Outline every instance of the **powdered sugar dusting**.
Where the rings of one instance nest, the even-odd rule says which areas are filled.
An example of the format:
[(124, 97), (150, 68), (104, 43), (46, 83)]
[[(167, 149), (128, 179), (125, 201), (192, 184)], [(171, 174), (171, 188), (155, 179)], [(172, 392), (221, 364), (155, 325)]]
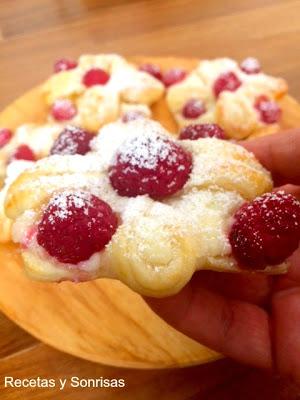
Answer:
[(278, 122), (281, 116), (282, 111), (277, 103), (266, 96), (259, 96), (256, 100), (254, 106), (257, 111), (258, 111), (261, 121), (267, 124), (272, 124)]
[(81, 154), (83, 155), (90, 151), (90, 142), (94, 135), (90, 132), (77, 127), (76, 126), (68, 125), (64, 129), (60, 134), (53, 144), (51, 150), (50, 154), (59, 154), (63, 155), (68, 154)]
[(56, 218), (62, 219), (66, 219), (72, 215), (72, 208), (79, 209), (83, 209), (83, 213), (87, 215), (88, 208), (92, 206), (91, 198), (91, 194), (87, 192), (83, 191), (64, 191), (57, 194), (49, 201), (48, 205), (53, 206), (55, 210), (51, 216), (49, 216), (49, 222), (54, 225)]
[[(77, 130), (76, 129), (76, 128), (72, 126), (68, 126), (67, 129), (62, 132), (60, 136), (61, 148), (59, 154), (76, 154), (76, 148), (77, 148), (76, 144), (72, 139), (70, 135), (66, 134), (67, 130), (68, 131), (71, 133)], [(55, 154), (53, 151), (52, 154)]]
[(96, 252), (101, 251), (110, 240), (117, 227), (117, 218), (109, 205), (102, 200), (88, 192), (74, 190), (76, 191), (64, 191), (53, 195), (43, 212), (41, 220), (38, 224), (37, 239), (38, 244), (44, 248), (48, 253), (62, 263), (67, 263), (76, 264), (82, 261), (87, 260)]
[(182, 114), (184, 118), (191, 119), (195, 119), (199, 117), (206, 112), (206, 108), (204, 103), (202, 100), (198, 99), (190, 98), (185, 104), (182, 110)]
[(110, 123), (101, 128), (98, 135), (91, 141), (91, 149), (95, 152), (99, 153), (99, 157), (106, 167), (107, 169), (115, 158), (118, 151), (122, 149), (123, 144), (127, 143), (139, 136), (151, 136), (155, 137), (158, 136), (167, 138), (171, 136), (160, 124), (154, 121), (146, 119), (139, 119), (130, 121), (125, 124), (120, 122)]
[(214, 138), (206, 138), (195, 141), (185, 140), (181, 141), (182, 145), (193, 154), (193, 169), (189, 179), (183, 189), (187, 192), (196, 187), (203, 188), (216, 187), (231, 191), (232, 190), (237, 192), (247, 199), (251, 199), (257, 195), (271, 189), (272, 185), (272, 181), (269, 173), (258, 163), (253, 155), (240, 146), (226, 141), (222, 141)]
[(241, 70), (247, 74), (254, 74), (259, 73), (261, 69), (261, 64), (260, 66), (259, 60), (253, 57), (248, 57), (242, 61), (240, 65)]
[(174, 161), (174, 155), (170, 151), (170, 147), (166, 139), (156, 134), (151, 132), (147, 132), (146, 134), (137, 136), (132, 140), (125, 142), (119, 150), (119, 161), (126, 163), (130, 162), (132, 166), (137, 166), (141, 168), (154, 169), (157, 167), (157, 162), (167, 160), (168, 164)]
[(280, 192), (268, 193), (243, 206), (235, 215), (235, 221), (230, 232), (230, 240), (235, 257), (245, 268), (263, 269), (268, 265), (274, 265), (283, 262), (298, 246), (300, 238), (300, 204), (298, 200), (289, 194), (279, 191)]
[[(125, 225), (132, 224), (142, 216), (147, 216), (145, 220), (161, 220), (172, 232), (167, 239), (171, 241), (173, 237), (192, 237), (197, 244), (195, 252), (199, 267), (207, 267), (213, 258), (229, 260), (231, 248), (226, 236), (227, 228), (233, 213), (243, 201), (243, 197), (251, 197), (272, 184), (269, 175), (245, 149), (231, 143), (209, 138), (198, 141), (175, 141), (158, 123), (146, 120), (131, 121), (125, 124), (120, 122), (110, 124), (102, 129), (99, 136), (92, 141), (92, 151), (84, 156), (76, 155), (56, 155), (40, 161), (30, 171), (32, 178), (23, 180), (18, 189), (19, 198), (31, 197), (30, 203), (34, 208), (40, 205), (43, 195), (46, 201), (51, 198), (49, 205), (54, 210), (48, 221), (51, 226), (55, 227), (58, 221), (68, 227), (72, 228), (68, 221), (79, 211), (83, 218), (88, 217), (88, 209), (92, 207), (91, 200), (93, 194), (111, 206), (114, 212), (118, 213), (121, 223)], [(138, 185), (158, 184), (158, 188), (164, 187), (168, 190), (163, 195), (146, 191), (133, 195), (137, 197), (129, 198), (127, 193), (123, 197), (112, 187), (109, 173), (112, 163), (120, 161), (126, 167), (124, 172), (147, 171), (153, 175), (153, 179), (149, 175), (138, 176)], [(173, 181), (181, 174), (187, 175), (187, 180), (181, 181), (179, 187)], [(145, 244), (142, 240), (138, 245), (140, 253), (151, 254), (150, 249), (143, 251)], [(93, 220), (88, 220), (86, 228), (93, 224)], [(194, 162), (186, 165), (182, 160)], [(122, 177), (122, 181), (128, 184), (128, 180)], [(134, 225), (131, 234), (135, 235)], [(255, 187), (255, 179), (259, 180)], [(235, 192), (240, 190), (241, 196)], [(157, 169), (161, 175), (156, 175)], [(148, 229), (150, 234), (152, 224)], [(160, 202), (154, 201), (158, 197)], [(102, 251), (106, 253), (105, 247)]]
[(139, 132), (134, 136), (124, 141), (117, 151), (109, 169), (109, 177), (112, 185), (119, 195), (130, 197), (146, 194), (154, 198), (161, 198), (173, 194), (182, 188), (189, 176), (192, 166), (191, 155), (173, 140), (159, 134), (153, 125), (154, 129)]

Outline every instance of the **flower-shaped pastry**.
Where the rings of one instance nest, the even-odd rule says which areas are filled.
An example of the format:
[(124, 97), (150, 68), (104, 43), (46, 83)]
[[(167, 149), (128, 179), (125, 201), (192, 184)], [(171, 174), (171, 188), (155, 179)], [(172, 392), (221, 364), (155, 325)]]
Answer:
[(256, 59), (248, 58), (239, 65), (233, 60), (226, 58), (200, 61), (197, 67), (183, 80), (168, 89), (167, 100), (169, 107), (180, 128), (190, 124), (207, 123), (217, 123), (223, 128), (229, 137), (240, 139), (246, 138), (252, 134), (262, 131), (272, 132), (277, 130), (281, 115), (281, 110), (276, 101), (287, 92), (287, 84), (283, 79), (272, 77), (261, 72), (260, 65)]
[[(158, 123), (145, 118), (126, 122), (118, 122), (106, 125), (90, 143), (91, 151), (83, 155), (55, 155), (39, 161), (19, 175), (8, 188), (5, 203), (5, 213), (13, 222), (13, 240), (19, 244), (26, 271), (34, 279), (53, 281), (68, 280), (81, 281), (104, 277), (117, 278), (141, 294), (160, 297), (176, 293), (186, 284), (196, 270), (205, 269), (237, 272), (245, 269), (256, 270), (253, 260), (258, 259), (257, 268), (270, 273), (286, 270), (285, 260), (294, 250), (299, 240), (300, 204), (290, 195), (260, 195), (273, 189), (270, 175), (258, 162), (253, 155), (240, 146), (226, 141), (213, 138), (194, 140), (176, 140)], [(290, 245), (286, 247), (287, 237), (294, 237)], [(276, 219), (286, 222), (283, 228)]]
[(43, 86), (46, 101), (49, 106), (49, 119), (63, 123), (77, 125), (88, 130), (97, 130), (106, 123), (117, 120), (122, 114), (123, 103), (126, 103), (149, 106), (161, 98), (164, 92), (164, 86), (160, 81), (147, 73), (139, 70), (120, 56), (112, 54), (103, 55), (84, 55), (79, 58), (78, 63), (62, 60), (60, 64), (56, 65), (55, 72)]

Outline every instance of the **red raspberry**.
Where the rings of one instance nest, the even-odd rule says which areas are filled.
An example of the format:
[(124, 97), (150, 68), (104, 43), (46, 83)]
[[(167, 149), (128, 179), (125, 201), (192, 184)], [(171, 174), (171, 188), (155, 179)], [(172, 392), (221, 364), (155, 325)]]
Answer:
[(143, 134), (125, 142), (116, 157), (114, 164), (110, 166), (109, 174), (110, 182), (119, 195), (130, 197), (147, 194), (153, 198), (161, 198), (175, 193), (182, 188), (188, 179), (192, 168), (192, 158), (190, 154), (174, 142), (166, 138), (156, 135), (149, 135)]
[(105, 85), (108, 81), (110, 79), (110, 75), (104, 70), (99, 68), (92, 68), (85, 73), (82, 79), (83, 84), (87, 87), (90, 87), (96, 85)]
[(168, 87), (181, 81), (185, 78), (187, 74), (186, 71), (180, 68), (171, 68), (163, 73), (162, 77), (162, 81), (166, 87)]
[(54, 65), (54, 72), (56, 73), (76, 68), (78, 64), (76, 61), (63, 58), (56, 61)]
[(250, 57), (248, 57), (241, 62), (240, 66), (241, 70), (247, 74), (256, 74), (260, 72), (261, 70), (261, 66), (259, 62), (256, 58)]
[(96, 252), (100, 252), (111, 239), (117, 228), (117, 218), (110, 206), (99, 198), (93, 195), (83, 191), (74, 192), (68, 191), (54, 195), (51, 199), (43, 213), (42, 218), (38, 225), (37, 238), (37, 242), (41, 246), (52, 256), (56, 258), (59, 262), (75, 264), (88, 259)]
[(146, 114), (139, 110), (130, 110), (123, 114), (122, 118), (122, 122), (126, 123), (137, 119), (146, 118)]
[(50, 153), (52, 155), (56, 154), (67, 155), (79, 154), (83, 155), (90, 151), (90, 141), (95, 137), (92, 133), (75, 126), (67, 126), (60, 134), (55, 141), (52, 146)]
[(206, 112), (206, 109), (204, 104), (201, 100), (197, 99), (189, 99), (185, 104), (182, 110), (182, 114), (184, 118), (189, 119), (195, 119), (197, 118)]
[(28, 145), (22, 144), (21, 146), (20, 144), (12, 155), (10, 159), (10, 161), (19, 160), (25, 160), (32, 161), (36, 161), (36, 157), (34, 153), (30, 147)]
[(160, 80), (162, 79), (162, 75), (160, 67), (158, 65), (149, 63), (144, 63), (146, 64), (142, 64), (139, 68), (139, 70), (147, 73), (151, 75), (157, 79)]
[(229, 238), (233, 254), (241, 267), (252, 269), (263, 269), (268, 265), (275, 265), (281, 263), (295, 251), (298, 246), (300, 237), (300, 204), (294, 196), (281, 191), (274, 193), (267, 193), (244, 205), (235, 213), (235, 221), (232, 226), (230, 231)]
[(222, 91), (230, 91), (234, 92), (235, 91), (240, 87), (242, 83), (236, 75), (235, 73), (229, 71), (229, 72), (224, 73), (219, 76), (214, 83), (213, 88), (216, 97), (218, 97)]
[(11, 130), (6, 128), (0, 128), (0, 149), (4, 147), (11, 139), (13, 134)]
[(261, 121), (265, 123), (266, 124), (272, 124), (278, 122), (281, 116), (282, 111), (276, 102), (271, 100), (266, 96), (262, 95), (256, 99), (256, 101), (254, 105), (255, 108), (259, 113)]
[(211, 138), (213, 137), (219, 139), (226, 139), (224, 130), (218, 125), (216, 124), (191, 124), (182, 129), (179, 136), (179, 139), (184, 140), (186, 139), (191, 140), (196, 140), (202, 138)]
[(76, 107), (70, 100), (66, 99), (57, 99), (53, 104), (51, 108), (51, 114), (54, 119), (58, 121), (64, 121), (69, 120), (75, 117), (77, 113), (77, 111)]

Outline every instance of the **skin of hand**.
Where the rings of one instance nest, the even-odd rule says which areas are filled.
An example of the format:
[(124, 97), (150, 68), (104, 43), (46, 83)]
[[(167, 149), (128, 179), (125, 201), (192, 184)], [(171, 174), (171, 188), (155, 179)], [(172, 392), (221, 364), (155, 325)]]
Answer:
[[(290, 258), (290, 267), (288, 273), (280, 276), (266, 276), (262, 274), (230, 274), (207, 271), (198, 271), (189, 283), (177, 295), (162, 299), (148, 298), (146, 300), (150, 307), (160, 316), (175, 328), (192, 338), (213, 349), (240, 362), (260, 368), (271, 369), (276, 373), (288, 376), (300, 384), (300, 248)], [(300, 169), (300, 128), (241, 143), (244, 147), (253, 152), (259, 160), (273, 175), (275, 187), (280, 187), (300, 199)]]

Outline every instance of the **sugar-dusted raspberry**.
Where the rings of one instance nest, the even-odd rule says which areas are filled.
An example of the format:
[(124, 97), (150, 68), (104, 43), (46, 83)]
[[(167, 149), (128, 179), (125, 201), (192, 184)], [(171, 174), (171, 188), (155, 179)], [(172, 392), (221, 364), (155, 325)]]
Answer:
[(180, 146), (168, 138), (157, 135), (143, 134), (135, 137), (125, 142), (119, 150), (109, 171), (110, 182), (119, 195), (130, 197), (147, 194), (153, 198), (162, 198), (175, 193), (182, 188), (188, 179), (192, 168), (192, 156)]
[(147, 73), (151, 75), (157, 79), (160, 80), (162, 79), (162, 73), (160, 68), (158, 65), (150, 63), (144, 63), (146, 64), (142, 64), (139, 68), (139, 70)]
[(28, 145), (22, 144), (20, 145), (19, 145), (11, 156), (10, 161), (18, 160), (22, 160), (35, 161), (36, 159), (36, 157), (33, 151)]
[(122, 122), (126, 123), (131, 121), (143, 118), (146, 118), (146, 114), (143, 111), (139, 110), (130, 110), (128, 111), (122, 115)]
[(168, 87), (181, 81), (186, 77), (187, 73), (186, 71), (181, 68), (171, 68), (163, 73), (162, 76), (162, 81), (166, 87)]
[(209, 138), (226, 139), (225, 133), (224, 131), (219, 125), (215, 124), (192, 124), (187, 126), (182, 129), (179, 135), (179, 139), (184, 140), (186, 139), (191, 140), (196, 140), (202, 138)]
[(261, 70), (261, 66), (258, 60), (259, 59), (257, 59), (253, 57), (248, 57), (241, 62), (240, 66), (241, 70), (247, 74), (256, 74), (260, 72)]
[(277, 122), (280, 120), (282, 112), (281, 109), (278, 104), (274, 101), (273, 101), (266, 96), (262, 95), (257, 98), (254, 105), (255, 109), (259, 112), (260, 118), (260, 120), (266, 124), (272, 124)]
[(104, 85), (109, 81), (110, 77), (110, 76), (105, 70), (98, 68), (92, 68), (85, 73), (82, 79), (83, 84), (87, 87), (90, 87), (96, 85)]
[(281, 263), (295, 251), (298, 246), (300, 237), (300, 204), (297, 199), (293, 196), (280, 191), (275, 193), (267, 193), (244, 205), (236, 212), (229, 236), (233, 254), (241, 267), (252, 269), (263, 269), (269, 265), (275, 265)]
[(0, 128), (0, 149), (4, 147), (11, 139), (13, 134), (11, 130), (6, 128)]
[(71, 126), (69, 125), (62, 131), (53, 144), (49, 154), (53, 155), (55, 154), (68, 155), (79, 154), (83, 155), (90, 151), (90, 141), (94, 138), (94, 134), (90, 132), (75, 126)]
[(219, 76), (214, 83), (213, 88), (214, 93), (217, 98), (219, 96), (221, 92), (226, 91), (230, 91), (234, 92), (235, 91), (240, 87), (242, 83), (235, 73), (230, 71), (225, 73), (224, 73)]
[(54, 72), (56, 73), (76, 68), (78, 64), (76, 61), (64, 58), (57, 60), (54, 65)]
[(70, 120), (75, 117), (77, 113), (77, 109), (76, 107), (70, 100), (66, 99), (57, 99), (53, 104), (51, 108), (51, 114), (54, 119), (58, 121), (65, 121)]
[(111, 239), (117, 228), (117, 218), (110, 206), (99, 198), (85, 191), (66, 191), (55, 195), (51, 198), (43, 213), (42, 218), (38, 225), (37, 236), (37, 242), (41, 246), (52, 256), (56, 258), (59, 262), (66, 263), (75, 264), (88, 259), (96, 252), (100, 252)]
[(197, 99), (189, 99), (185, 104), (182, 110), (182, 114), (184, 118), (189, 119), (195, 119), (199, 117), (206, 112), (206, 108), (204, 104), (201, 100)]

